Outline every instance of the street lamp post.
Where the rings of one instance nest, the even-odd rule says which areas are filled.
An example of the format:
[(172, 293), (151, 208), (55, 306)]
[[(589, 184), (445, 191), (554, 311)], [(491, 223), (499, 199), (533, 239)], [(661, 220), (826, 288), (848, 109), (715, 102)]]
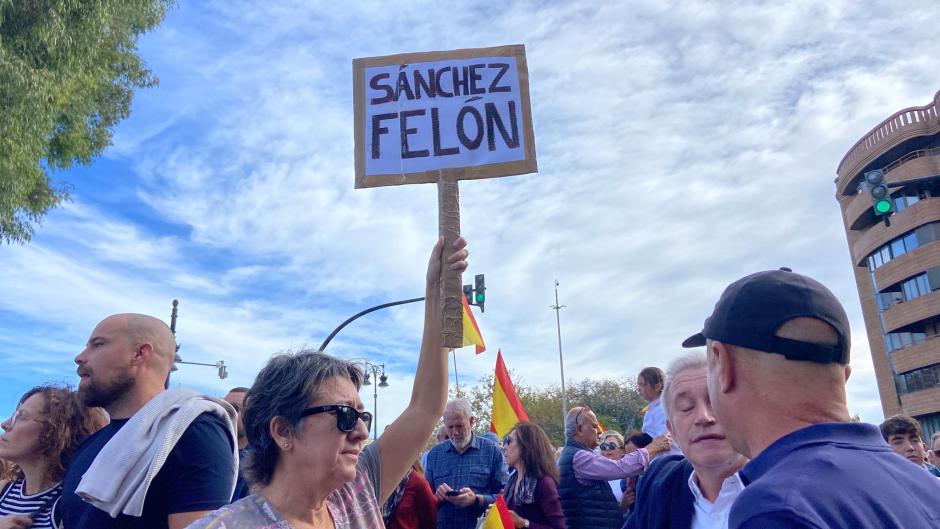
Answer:
[[(364, 361), (366, 372), (363, 386), (373, 386), (374, 405), (373, 410), (373, 439), (377, 439), (378, 422), (377, 411), (377, 407), (378, 387), (384, 388), (389, 386), (384, 364), (374, 364), (368, 361)], [(376, 380), (379, 382), (375, 384), (370, 380), (370, 370), (372, 380)]]
[[(180, 349), (180, 344), (176, 342), (175, 338), (176, 334), (176, 324), (178, 316), (178, 307), (179, 303), (177, 299), (173, 299), (172, 304), (171, 317), (169, 326), (174, 338), (175, 349), (174, 354), (174, 358), (170, 369), (170, 373), (177, 370), (177, 364), (199, 365), (202, 366), (215, 367), (218, 371), (218, 375), (220, 379), (225, 379), (228, 375), (227, 368), (223, 360), (213, 363), (189, 362), (183, 361), (178, 353)], [(168, 373), (165, 383), (165, 388), (169, 388), (170, 374)]]
[(558, 295), (558, 289), (559, 283), (557, 279), (555, 281), (555, 304), (549, 307), (556, 311), (556, 320), (558, 336), (558, 347), (561, 377), (562, 402), (563, 408), (563, 424), (567, 417), (568, 410), (567, 401), (567, 395), (565, 387), (565, 381), (562, 348), (560, 325), (560, 310), (566, 306), (559, 304)]

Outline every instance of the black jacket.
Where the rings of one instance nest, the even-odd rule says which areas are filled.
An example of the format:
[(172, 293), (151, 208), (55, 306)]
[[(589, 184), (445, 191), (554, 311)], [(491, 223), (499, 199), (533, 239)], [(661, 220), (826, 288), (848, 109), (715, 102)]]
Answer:
[(694, 467), (681, 455), (668, 455), (655, 458), (649, 468), (637, 483), (636, 500), (633, 511), (622, 529), (690, 529), (694, 512), (694, 497), (687, 483)]

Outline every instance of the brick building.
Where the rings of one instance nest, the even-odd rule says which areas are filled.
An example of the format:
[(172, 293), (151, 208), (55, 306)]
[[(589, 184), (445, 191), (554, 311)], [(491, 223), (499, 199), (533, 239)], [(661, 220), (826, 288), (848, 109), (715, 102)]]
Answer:
[(890, 218), (890, 227), (874, 214), (868, 188), (862, 184), (865, 171), (883, 169), (886, 183), (940, 175), (940, 95), (939, 91), (929, 105), (901, 110), (882, 122), (859, 140), (847, 153), (839, 164), (835, 181), (873, 361), (883, 410), (886, 416), (902, 413), (919, 418), (928, 435), (940, 430), (940, 275), (940, 184), (933, 183), (891, 188), (896, 211)]

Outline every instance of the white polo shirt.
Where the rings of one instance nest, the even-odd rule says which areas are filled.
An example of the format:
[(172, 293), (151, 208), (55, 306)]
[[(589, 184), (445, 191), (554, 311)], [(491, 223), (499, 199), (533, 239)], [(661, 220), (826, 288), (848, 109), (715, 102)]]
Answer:
[(692, 520), (691, 529), (727, 529), (730, 510), (737, 496), (744, 490), (744, 486), (738, 474), (733, 474), (725, 479), (720, 490), (719, 494), (714, 503), (708, 501), (703, 495), (698, 485), (694, 469), (687, 482), (694, 498), (694, 511)]

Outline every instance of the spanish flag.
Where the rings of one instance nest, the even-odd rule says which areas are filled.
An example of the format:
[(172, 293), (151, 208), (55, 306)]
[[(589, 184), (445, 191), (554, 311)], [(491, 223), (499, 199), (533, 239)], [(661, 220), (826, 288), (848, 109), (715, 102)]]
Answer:
[(492, 399), (493, 407), (491, 417), (491, 430), (501, 438), (510, 432), (515, 424), (521, 421), (527, 421), (528, 417), (522, 404), (509, 377), (509, 373), (499, 350), (497, 356)]
[(500, 495), (488, 511), (479, 529), (514, 529), (514, 525), (507, 506), (502, 495)]
[(485, 344), (483, 338), (476, 321), (472, 313), (467, 299), (465, 295), (461, 293), (463, 308), (463, 347), (471, 345), (476, 345), (476, 354), (480, 354), (486, 350)]
[(598, 420), (598, 425), (599, 433), (603, 433), (606, 432), (606, 429), (600, 420)]

